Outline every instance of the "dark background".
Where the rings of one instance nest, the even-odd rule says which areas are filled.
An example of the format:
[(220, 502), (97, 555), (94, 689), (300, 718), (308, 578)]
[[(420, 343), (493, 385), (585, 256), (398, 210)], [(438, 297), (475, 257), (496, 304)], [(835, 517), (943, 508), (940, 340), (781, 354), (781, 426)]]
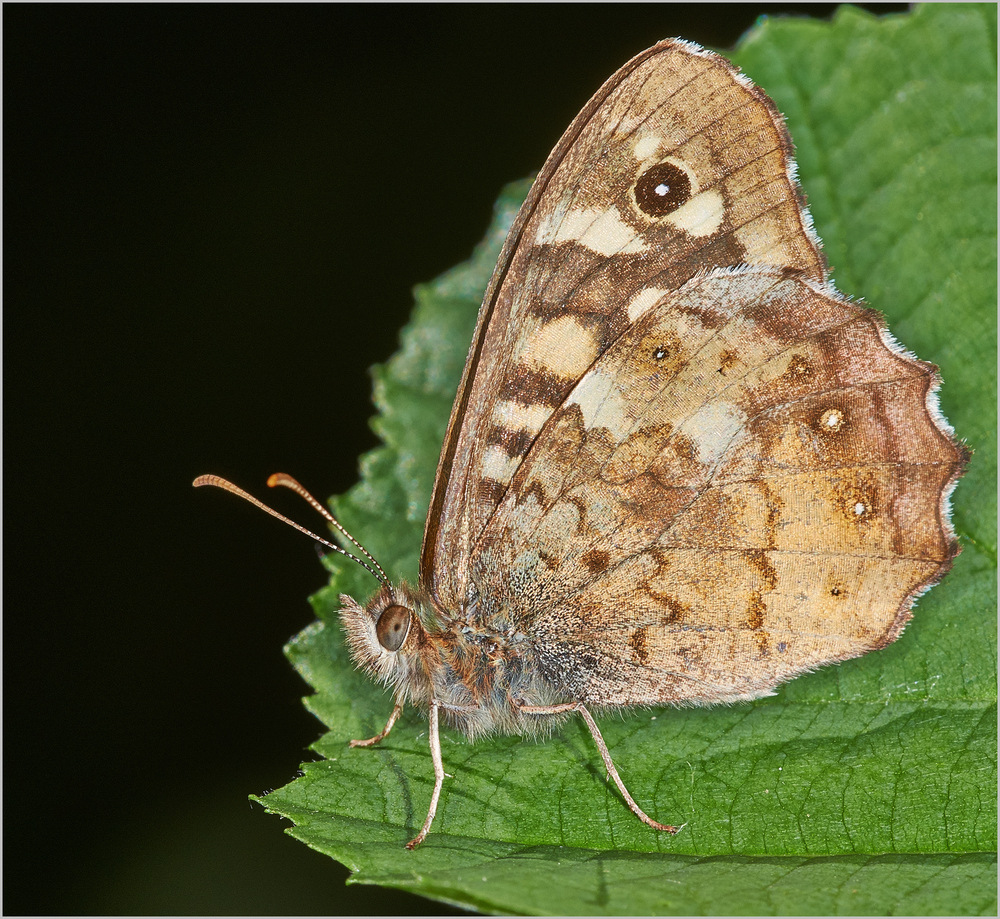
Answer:
[[(409, 895), (344, 884), (346, 869), (281, 834), (283, 825), (245, 797), (289, 782), (321, 727), (299, 704), (307, 689), (281, 655), (282, 644), (312, 619), (306, 598), (325, 578), (309, 543), (235, 500), (189, 486), (197, 473), (218, 472), (261, 494), (270, 471), (289, 471), (323, 497), (353, 484), (358, 454), (372, 447), (369, 366), (390, 356), (411, 305), (410, 288), (466, 258), (484, 230), (500, 186), (537, 169), (571, 118), (613, 70), (660, 38), (677, 35), (724, 50), (764, 13), (830, 16), (829, 5), (191, 6), (46, 6), (3, 6), (5, 404), (4, 913), (439, 913), (442, 907)], [(288, 502), (300, 519), (314, 523), (307, 508)]]

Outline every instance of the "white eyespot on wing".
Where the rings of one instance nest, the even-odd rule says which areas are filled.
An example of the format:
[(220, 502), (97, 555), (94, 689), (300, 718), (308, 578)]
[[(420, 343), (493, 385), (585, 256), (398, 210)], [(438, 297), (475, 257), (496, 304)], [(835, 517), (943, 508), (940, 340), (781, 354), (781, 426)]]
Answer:
[(567, 399), (567, 403), (578, 405), (583, 415), (585, 429), (590, 430), (598, 427), (607, 429), (617, 442), (623, 441), (628, 435), (632, 426), (632, 421), (627, 411), (627, 407), (617, 386), (615, 378), (592, 369), (580, 382)]
[(709, 189), (696, 195), (664, 219), (673, 226), (691, 236), (700, 238), (714, 234), (720, 227), (725, 216), (725, 202), (720, 192), (715, 189)]
[(534, 434), (540, 431), (545, 422), (552, 413), (552, 409), (548, 406), (536, 404), (527, 404), (515, 401), (501, 401), (496, 404), (493, 413), (493, 422), (507, 431), (526, 431)]
[(630, 321), (634, 322), (670, 292), (666, 289), (654, 287), (648, 287), (640, 290), (629, 303), (627, 310), (627, 314)]
[(553, 245), (564, 242), (575, 242), (598, 254), (609, 256), (621, 253), (635, 253), (647, 251), (648, 245), (636, 230), (623, 221), (617, 208), (611, 206), (602, 209), (578, 208), (564, 212), (556, 211), (540, 225), (534, 241), (540, 245)]
[(563, 315), (546, 323), (531, 334), (522, 350), (520, 360), (527, 368), (541, 370), (565, 379), (577, 379), (585, 372), (597, 356), (598, 344), (593, 332), (572, 315)]
[(823, 430), (833, 432), (837, 432), (843, 424), (844, 420), (843, 412), (836, 408), (832, 408), (826, 410), (822, 415), (820, 420)]
[(679, 430), (691, 440), (698, 452), (699, 462), (710, 466), (716, 464), (743, 429), (747, 421), (747, 414), (737, 406), (722, 402), (705, 404), (681, 425)]

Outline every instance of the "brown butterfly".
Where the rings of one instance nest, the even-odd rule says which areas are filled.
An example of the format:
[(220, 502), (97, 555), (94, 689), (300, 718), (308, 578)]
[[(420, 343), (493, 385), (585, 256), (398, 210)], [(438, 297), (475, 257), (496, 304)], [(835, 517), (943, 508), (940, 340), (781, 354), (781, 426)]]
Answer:
[[(426, 820), (408, 848), (423, 842), (432, 824), (444, 777), (438, 730), (441, 717), (470, 736), (494, 731), (533, 735), (574, 712), (585, 720), (609, 774), (632, 811), (652, 828), (677, 831), (648, 817), (627, 792), (589, 709), (672, 703), (702, 704), (759, 698), (794, 676), (886, 646), (901, 634), (914, 599), (944, 575), (958, 551), (947, 500), (968, 458), (936, 406), (937, 370), (896, 345), (877, 313), (845, 300), (831, 284), (796, 183), (789, 136), (772, 102), (724, 59), (686, 42), (669, 39), (641, 53), (610, 78), (570, 126), (546, 162), (511, 229), (484, 301), (442, 451), (426, 525), (418, 586), (394, 585), (352, 537), (382, 586), (365, 606), (343, 595), (341, 616), (356, 664), (394, 687), (396, 704), (382, 733), (353, 746), (371, 745), (386, 737), (407, 701), (428, 710), (435, 783)], [(294, 489), (326, 513), (293, 479), (279, 475), (269, 481)], [(218, 477), (203, 476), (194, 483), (219, 485), (265, 506)]]

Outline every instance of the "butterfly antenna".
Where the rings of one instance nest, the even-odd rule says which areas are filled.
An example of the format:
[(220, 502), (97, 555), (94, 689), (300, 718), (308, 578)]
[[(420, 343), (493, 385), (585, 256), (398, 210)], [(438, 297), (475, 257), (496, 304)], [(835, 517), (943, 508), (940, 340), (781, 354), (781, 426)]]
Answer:
[(333, 526), (345, 536), (375, 567), (381, 575), (381, 579), (385, 584), (389, 580), (383, 569), (371, 554), (337, 519), (294, 478), (284, 473), (275, 473), (270, 476), (267, 483), (269, 487), (283, 486), (293, 491), (305, 500)]
[(305, 499), (348, 539), (353, 543), (372, 564), (374, 568), (361, 559), (342, 548), (323, 538), (270, 507), (239, 487), (225, 479), (215, 475), (203, 475), (196, 478), (192, 484), (196, 487), (209, 485), (220, 488), (238, 496), (325, 546), (353, 560), (365, 568), (382, 583), (388, 583), (388, 577), (375, 559), (326, 509), (293, 478), (284, 474), (276, 473), (267, 480), (270, 487), (281, 485), (294, 491)]

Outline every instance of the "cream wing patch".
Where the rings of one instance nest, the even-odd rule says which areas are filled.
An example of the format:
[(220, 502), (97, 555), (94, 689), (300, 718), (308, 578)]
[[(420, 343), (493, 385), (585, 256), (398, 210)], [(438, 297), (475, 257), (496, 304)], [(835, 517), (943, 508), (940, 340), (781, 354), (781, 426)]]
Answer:
[(501, 448), (495, 445), (489, 445), (483, 453), (482, 466), (482, 473), (485, 478), (502, 485), (506, 485), (510, 481), (520, 462), (520, 457), (511, 457)]
[(684, 421), (679, 430), (691, 440), (697, 451), (699, 461), (706, 466), (714, 466), (733, 443), (744, 427), (747, 421), (747, 414), (737, 406), (721, 402), (712, 402), (704, 406)]
[(635, 143), (633, 147), (633, 153), (638, 161), (643, 162), (655, 158), (661, 149), (662, 143), (662, 139), (655, 135), (651, 134), (647, 134), (640, 137)]
[(596, 427), (606, 428), (618, 442), (627, 435), (632, 423), (628, 411), (628, 405), (623, 399), (614, 376), (594, 369), (584, 377), (568, 398), (568, 405), (578, 405), (583, 415), (585, 428), (589, 430)]
[(610, 206), (601, 209), (579, 208), (569, 210), (562, 214), (553, 214), (554, 219), (541, 223), (536, 236), (536, 243), (540, 245), (555, 245), (567, 242), (576, 243), (600, 255), (609, 256), (624, 253), (639, 253), (647, 250), (647, 243), (632, 226), (625, 222), (616, 207)]
[(513, 401), (498, 402), (493, 414), (494, 424), (508, 431), (515, 432), (523, 431), (534, 434), (538, 433), (551, 413), (551, 409), (543, 405), (531, 405)]
[(593, 334), (576, 316), (564, 315), (553, 319), (540, 327), (529, 336), (521, 352), (521, 362), (526, 368), (556, 375), (565, 379), (576, 379), (588, 368), (598, 354), (598, 344)]
[(722, 225), (725, 215), (725, 202), (721, 193), (713, 188), (696, 195), (665, 219), (678, 229), (692, 236), (701, 238), (715, 234)]
[(640, 290), (629, 303), (627, 309), (628, 319), (633, 323), (671, 291), (658, 287), (648, 287)]

